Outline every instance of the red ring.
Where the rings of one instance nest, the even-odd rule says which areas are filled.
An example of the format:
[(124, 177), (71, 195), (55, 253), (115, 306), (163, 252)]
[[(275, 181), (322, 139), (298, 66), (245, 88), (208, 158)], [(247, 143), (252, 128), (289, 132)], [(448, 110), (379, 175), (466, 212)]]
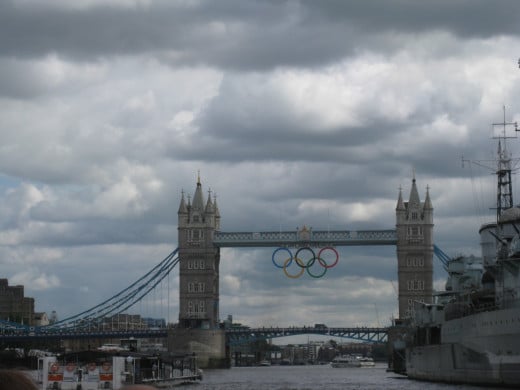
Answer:
[[(331, 250), (335, 253), (336, 257), (336, 260), (330, 265), (325, 265), (324, 267), (328, 269), (333, 267), (336, 266), (339, 260), (339, 255), (336, 249), (332, 247), (328, 246), (330, 247), (325, 247), (321, 249), (318, 253), (318, 258), (321, 258), (326, 262), (322, 257), (321, 255), (323, 251), (327, 250)], [(321, 263), (319, 264), (323, 266)]]

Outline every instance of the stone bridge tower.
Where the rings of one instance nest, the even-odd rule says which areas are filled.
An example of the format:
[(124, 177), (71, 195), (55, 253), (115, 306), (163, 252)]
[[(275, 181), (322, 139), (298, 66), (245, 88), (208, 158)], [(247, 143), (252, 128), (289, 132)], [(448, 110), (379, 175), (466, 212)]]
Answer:
[(218, 327), (219, 323), (219, 263), (220, 259), (219, 248), (213, 247), (213, 237), (215, 230), (219, 230), (220, 217), (216, 199), (212, 200), (210, 191), (206, 202), (204, 204), (200, 178), (198, 178), (193, 200), (188, 199), (187, 204), (182, 193), (178, 214), (178, 236), (180, 265), (180, 287), (179, 326), (183, 328), (193, 328), (212, 329)]
[(429, 189), (427, 189), (425, 200), (422, 204), (420, 200), (416, 185), (415, 175), (414, 175), (408, 202), (403, 202), (402, 192), (400, 189), (396, 210), (397, 255), (398, 263), (399, 309), (399, 319), (410, 318), (414, 312), (414, 306), (419, 302), (432, 303), (433, 282), (433, 209), (429, 194)]
[(227, 365), (225, 346), (225, 331), (219, 328), (219, 271), (220, 255), (219, 248), (213, 245), (214, 232), (220, 228), (220, 213), (215, 198), (211, 199), (211, 192), (208, 192), (207, 202), (204, 202), (201, 182), (198, 176), (195, 192), (192, 199), (188, 196), (187, 200), (182, 192), (178, 213), (179, 275), (179, 320), (178, 325), (168, 336), (168, 351), (179, 353), (197, 354), (200, 367), (221, 367)]

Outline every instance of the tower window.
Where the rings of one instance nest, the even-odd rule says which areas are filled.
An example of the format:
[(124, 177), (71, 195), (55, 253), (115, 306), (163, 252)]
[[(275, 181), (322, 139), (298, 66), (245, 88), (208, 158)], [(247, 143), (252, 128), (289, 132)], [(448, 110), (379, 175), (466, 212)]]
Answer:
[(187, 266), (189, 270), (204, 270), (205, 268), (205, 261), (203, 260), (195, 260), (191, 261), (188, 261)]
[(205, 283), (201, 282), (192, 282), (188, 283), (188, 292), (191, 293), (203, 293), (205, 290)]
[(190, 229), (188, 233), (188, 241), (193, 242), (200, 241), (204, 239), (204, 231), (200, 229)]
[(407, 281), (407, 287), (408, 291), (423, 291), (425, 288), (425, 282), (422, 280), (411, 280)]
[(424, 259), (425, 258), (416, 256), (414, 257), (407, 257), (406, 262), (407, 267), (424, 267)]
[(188, 301), (188, 305), (187, 314), (191, 317), (200, 317), (201, 314), (205, 313), (205, 301), (201, 300), (199, 301)]
[(407, 229), (407, 239), (411, 241), (418, 242), (423, 240), (423, 230), (422, 226), (409, 226)]

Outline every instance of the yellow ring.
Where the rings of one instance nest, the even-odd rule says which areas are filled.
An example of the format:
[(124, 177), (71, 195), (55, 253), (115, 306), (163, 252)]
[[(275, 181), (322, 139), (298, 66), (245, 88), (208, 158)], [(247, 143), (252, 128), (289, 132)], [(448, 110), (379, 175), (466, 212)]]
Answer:
[(287, 271), (287, 266), (291, 259), (292, 258), (287, 258), (284, 263), (283, 270), (286, 276), (290, 278), (295, 279), (299, 278), (303, 273), (305, 270), (305, 268), (301, 268), (300, 266), (300, 271), (299, 273), (294, 275), (290, 275)]

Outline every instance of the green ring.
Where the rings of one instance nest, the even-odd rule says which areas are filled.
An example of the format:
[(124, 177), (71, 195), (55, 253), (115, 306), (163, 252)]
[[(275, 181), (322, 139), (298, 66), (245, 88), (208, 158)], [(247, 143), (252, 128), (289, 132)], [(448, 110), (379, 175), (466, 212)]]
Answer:
[(328, 268), (327, 267), (326, 268), (327, 264), (324, 259), (318, 257), (318, 261), (321, 266), (322, 266), (323, 270), (324, 271), (320, 274), (316, 274), (316, 275), (311, 273), (309, 264), (311, 260), (315, 260), (314, 259), (310, 259), (307, 264), (308, 265), (306, 270), (309, 275), (314, 278), (320, 278), (324, 276)]

